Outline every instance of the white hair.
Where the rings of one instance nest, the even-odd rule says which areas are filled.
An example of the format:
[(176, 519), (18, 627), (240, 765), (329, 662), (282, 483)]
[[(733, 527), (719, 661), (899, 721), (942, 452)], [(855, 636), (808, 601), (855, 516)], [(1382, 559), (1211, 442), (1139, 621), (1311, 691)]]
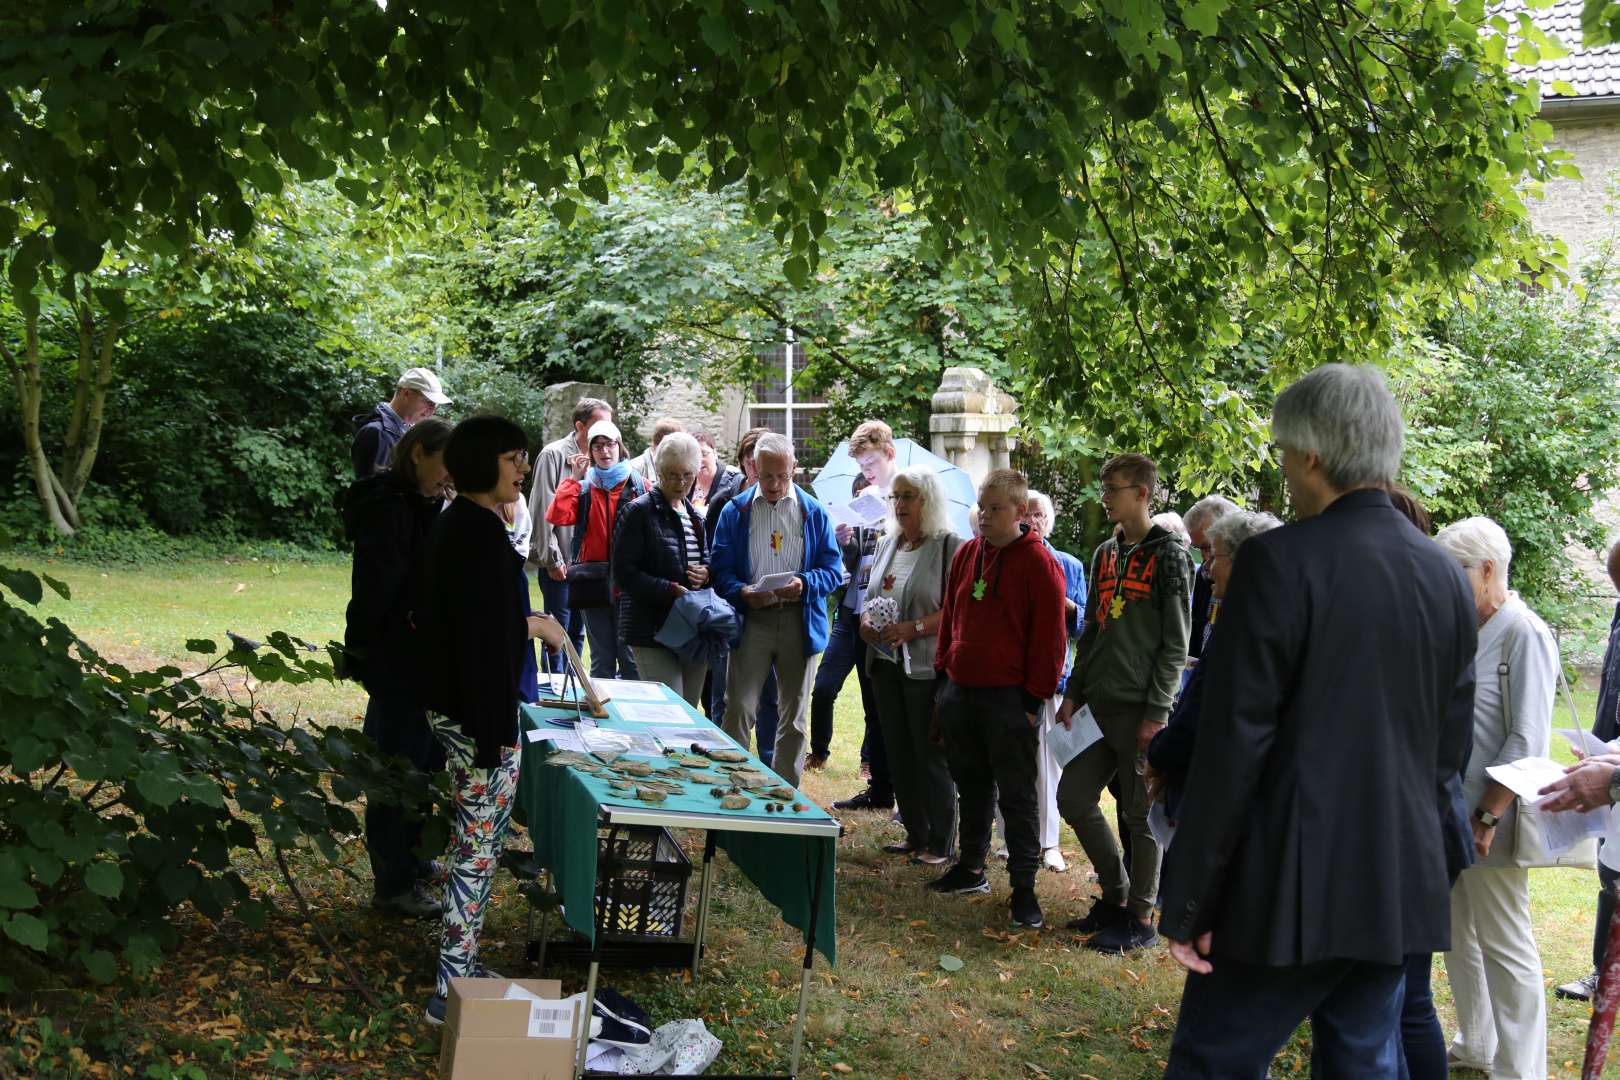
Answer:
[(1028, 513), (1032, 513), (1039, 507), (1044, 509), (1047, 518), (1054, 523), (1056, 519), (1055, 506), (1051, 498), (1044, 493), (1031, 489), (1027, 493), (1028, 505), (1026, 509)]
[(773, 431), (760, 436), (754, 445), (753, 454), (756, 464), (765, 454), (781, 458), (789, 462), (795, 462), (796, 458), (793, 443), (787, 436)]
[(1499, 580), (1506, 582), (1512, 555), (1511, 544), (1504, 530), (1492, 519), (1476, 515), (1451, 524), (1439, 530), (1433, 540), (1465, 569), (1478, 566), (1488, 561), (1493, 563)]
[(701, 468), (702, 448), (695, 438), (687, 432), (674, 432), (668, 434), (659, 443), (655, 452), (655, 470), (661, 470), (667, 462), (673, 460), (695, 472)]
[(1189, 532), (1193, 530), (1205, 531), (1218, 520), (1239, 509), (1232, 501), (1218, 494), (1210, 494), (1198, 500), (1183, 514), (1183, 521)]
[(1283, 524), (1278, 518), (1269, 513), (1237, 510), (1224, 516), (1206, 530), (1206, 536), (1211, 545), (1220, 544), (1225, 548), (1228, 556), (1233, 556), (1245, 540), (1262, 533), (1279, 527)]
[(1381, 372), (1372, 366), (1336, 364), (1320, 366), (1282, 391), (1274, 405), (1272, 419), (1273, 438), (1281, 447), (1319, 456), (1325, 479), (1338, 491), (1367, 487), (1389, 487), (1398, 471), (1404, 442), (1404, 425), (1399, 408)]
[[(932, 538), (952, 532), (944, 489), (935, 472), (925, 466), (911, 466), (894, 475), (894, 482), (903, 480), (918, 493), (920, 506), (920, 532), (924, 538)], [(887, 530), (892, 535), (899, 535), (900, 529), (894, 514), (893, 489), (891, 484)]]
[(1151, 516), (1151, 524), (1164, 528), (1173, 535), (1185, 546), (1191, 546), (1191, 539), (1190, 534), (1181, 516), (1173, 511), (1165, 511)]

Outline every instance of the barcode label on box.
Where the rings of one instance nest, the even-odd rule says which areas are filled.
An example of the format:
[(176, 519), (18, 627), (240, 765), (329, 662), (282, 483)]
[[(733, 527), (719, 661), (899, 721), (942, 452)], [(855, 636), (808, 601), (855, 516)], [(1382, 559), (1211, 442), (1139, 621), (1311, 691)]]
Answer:
[(531, 1003), (528, 1034), (531, 1038), (572, 1038), (574, 1011), (572, 1007), (566, 1008), (547, 1007)]

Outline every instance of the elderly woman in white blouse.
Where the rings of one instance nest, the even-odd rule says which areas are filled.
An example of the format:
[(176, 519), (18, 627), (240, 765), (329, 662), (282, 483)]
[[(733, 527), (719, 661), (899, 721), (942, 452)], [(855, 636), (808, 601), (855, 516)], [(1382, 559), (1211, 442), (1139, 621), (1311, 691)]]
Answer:
[(1512, 549), (1503, 528), (1486, 517), (1471, 517), (1440, 530), (1435, 541), (1462, 565), (1473, 588), (1479, 621), (1472, 751), (1463, 781), (1463, 794), (1473, 812), (1476, 864), (1461, 874), (1452, 890), (1452, 949), (1444, 958), (1457, 1009), (1458, 1031), (1447, 1056), (1455, 1066), (1484, 1070), (1494, 1078), (1544, 1078), (1547, 1074), (1546, 1022), (1542, 967), (1532, 932), (1527, 870), (1513, 865), (1516, 818), (1513, 793), (1486, 775), (1487, 767), (1548, 753), (1558, 660), (1557, 648), (1545, 623), (1507, 586)]

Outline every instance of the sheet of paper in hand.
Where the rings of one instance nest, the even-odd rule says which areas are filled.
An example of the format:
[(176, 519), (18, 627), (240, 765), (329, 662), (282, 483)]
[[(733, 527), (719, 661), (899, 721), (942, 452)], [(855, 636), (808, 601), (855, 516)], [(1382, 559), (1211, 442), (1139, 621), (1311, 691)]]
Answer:
[(848, 525), (852, 527), (873, 527), (883, 522), (887, 514), (887, 506), (882, 498), (867, 491), (846, 504), (829, 508), (828, 513), (834, 525)]

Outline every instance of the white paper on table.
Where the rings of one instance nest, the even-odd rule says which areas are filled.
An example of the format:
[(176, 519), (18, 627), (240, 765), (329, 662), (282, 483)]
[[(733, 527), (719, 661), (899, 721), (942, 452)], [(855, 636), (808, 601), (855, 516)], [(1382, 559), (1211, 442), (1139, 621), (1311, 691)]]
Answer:
[(773, 574), (767, 574), (750, 587), (755, 591), (773, 592), (777, 590), (791, 586), (799, 575), (795, 572), (784, 572)]
[(1588, 757), (1614, 752), (1616, 748), (1614, 744), (1606, 743), (1590, 732), (1581, 729), (1572, 728), (1568, 729), (1557, 729), (1557, 733), (1566, 738), (1579, 756)]
[(736, 744), (726, 736), (720, 733), (698, 728), (681, 728), (659, 727), (651, 730), (651, 734), (664, 750), (688, 751), (692, 745), (696, 744), (705, 749), (736, 749)]
[(1166, 850), (1170, 845), (1177, 827), (1168, 818), (1165, 804), (1161, 801), (1155, 801), (1150, 807), (1148, 822), (1152, 834), (1161, 851)]
[(662, 755), (662, 747), (649, 735), (638, 732), (623, 732), (594, 728), (589, 730), (581, 729), (580, 736), (586, 750), (592, 752), (629, 754), (655, 757)]
[(613, 700), (621, 704), (625, 702), (663, 702), (668, 700), (667, 689), (664, 684), (656, 682), (627, 680), (604, 680), (602, 684), (611, 694)]
[(1071, 728), (1066, 728), (1060, 723), (1055, 723), (1047, 733), (1047, 742), (1059, 767), (1063, 767), (1092, 745), (1102, 739), (1102, 733), (1088, 704), (1071, 715)]
[(527, 740), (532, 743), (551, 743), (555, 750), (582, 753), (587, 752), (586, 746), (576, 732), (556, 729), (534, 729), (527, 732)]
[(666, 702), (653, 703), (619, 701), (617, 705), (617, 718), (622, 721), (634, 723), (672, 725), (689, 724), (691, 718), (685, 706)]
[(827, 508), (833, 525), (845, 524), (854, 527), (871, 527), (883, 522), (887, 515), (887, 506), (882, 498), (868, 492), (853, 499), (847, 504)]
[(584, 994), (579, 994), (563, 999), (547, 999), (539, 997), (516, 983), (511, 983), (502, 997), (509, 1000), (526, 1000), (529, 1004), (527, 1035), (531, 1038), (554, 1038), (573, 1039), (579, 1009), (584, 1005)]

